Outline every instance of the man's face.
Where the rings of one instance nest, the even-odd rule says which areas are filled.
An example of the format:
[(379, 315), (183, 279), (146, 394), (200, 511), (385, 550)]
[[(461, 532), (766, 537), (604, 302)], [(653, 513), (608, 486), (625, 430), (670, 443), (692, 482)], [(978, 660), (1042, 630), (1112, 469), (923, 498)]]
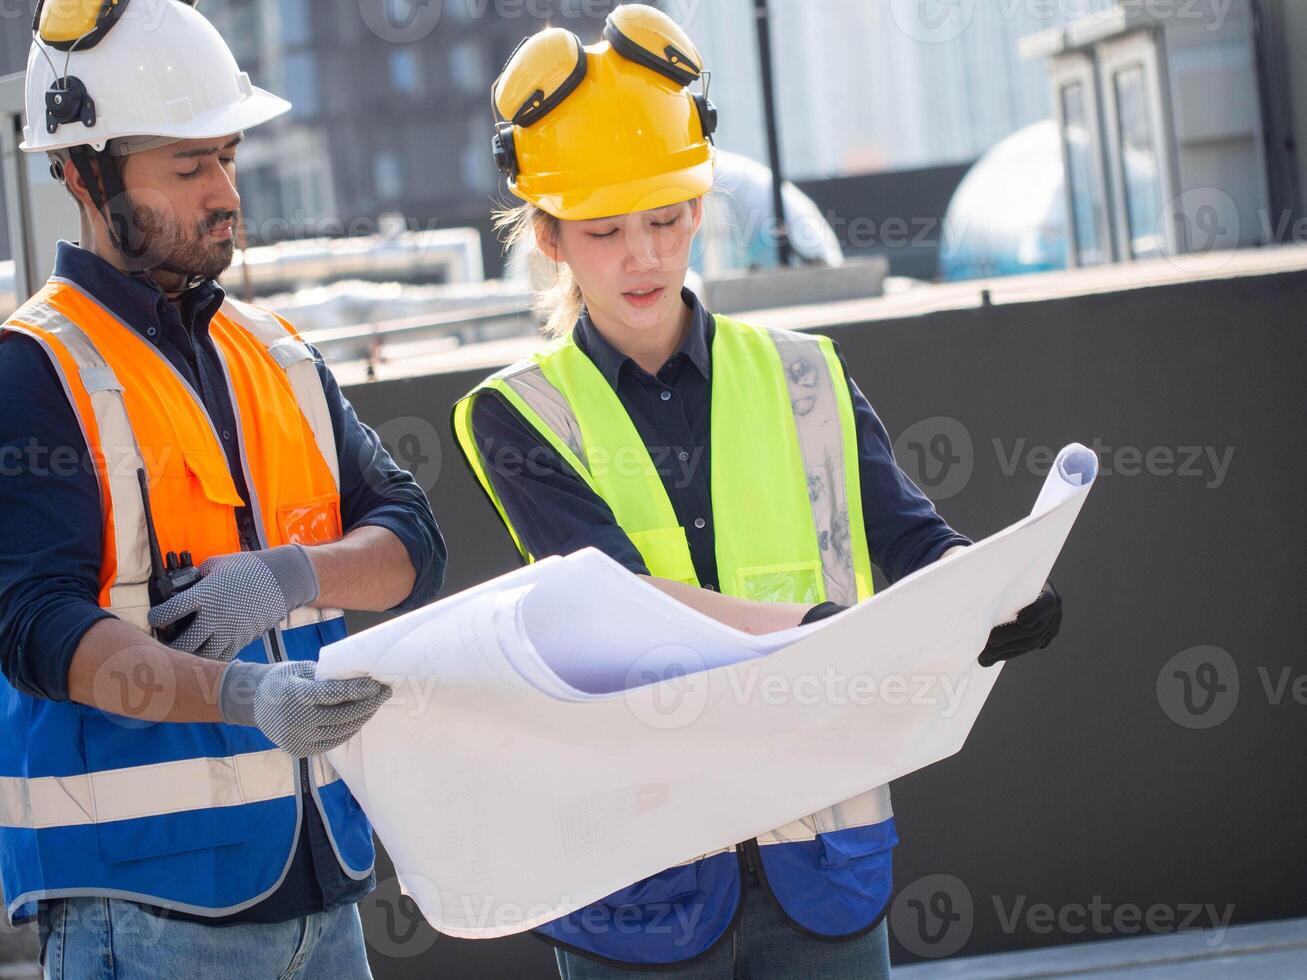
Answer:
[(129, 239), (127, 260), (135, 271), (166, 272), (180, 277), (217, 278), (232, 262), (240, 198), (236, 189), (235, 170), (236, 148), (242, 137), (238, 134), (211, 140), (188, 140), (127, 156), (122, 170), (133, 226)]

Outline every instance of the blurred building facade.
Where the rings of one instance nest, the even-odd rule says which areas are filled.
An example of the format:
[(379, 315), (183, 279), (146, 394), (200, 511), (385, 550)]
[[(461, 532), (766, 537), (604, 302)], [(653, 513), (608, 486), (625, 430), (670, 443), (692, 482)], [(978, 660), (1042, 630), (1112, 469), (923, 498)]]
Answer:
[(418, 229), (470, 225), (487, 228), (490, 203), (501, 187), (490, 154), (490, 88), (498, 72), (522, 37), (553, 21), (587, 36), (596, 35), (611, 4), (567, 2), (496, 3), (489, 0), (363, 0), (326, 4), (305, 0), (210, 0), (201, 8), (231, 42), (238, 59), (257, 82), (287, 97), (296, 107), (285, 117), (252, 134), (242, 148), (241, 179), (251, 237), (258, 241), (375, 231), (384, 215), (399, 214)]
[[(241, 180), (251, 238), (257, 242), (374, 230), (381, 214), (400, 213), (419, 226), (488, 225), (489, 202), (502, 188), (489, 158), (489, 88), (520, 38), (548, 24), (571, 28), (588, 42), (598, 38), (610, 0), (370, 0), (325, 4), (304, 0), (203, 0), (201, 8), (230, 41), (238, 59), (257, 83), (285, 95), (296, 106), (288, 117), (251, 134), (242, 150)], [(802, 180), (971, 161), (1005, 136), (1051, 113), (1042, 68), (1019, 60), (1016, 39), (1109, 0), (1060, 0), (1054, 3), (892, 0), (870, 4), (862, 0), (771, 0), (783, 159), (789, 176)], [(657, 0), (695, 36), (713, 73), (712, 94), (724, 112), (719, 145), (759, 160), (766, 160), (752, 0)], [(29, 41), (23, 17), (9, 18), (0, 47), (0, 73), (22, 70)]]
[[(0, 5), (0, 76), (24, 70), (31, 37), (29, 29), (31, 12), (13, 5)], [(0, 261), (11, 258), (11, 252), (3, 177), (0, 172)]]
[[(1108, 0), (880, 0), (871, 4), (863, 0), (769, 0), (783, 161), (787, 175), (800, 180), (970, 162), (1008, 135), (1051, 114), (1047, 79), (1042, 67), (1023, 62), (1017, 51), (1017, 39), (1111, 5)], [(760, 160), (766, 160), (752, 0), (664, 0), (663, 7), (687, 27), (714, 73), (712, 90), (722, 113), (721, 145)]]
[[(327, 4), (301, 0), (201, 0), (201, 8), (223, 32), (256, 82), (285, 95), (296, 104), (290, 115), (250, 134), (241, 152), (241, 180), (252, 243), (376, 232), (387, 215), (400, 215), (412, 230), (470, 225), (482, 230), (487, 272), (497, 274), (501, 256), (490, 230), (490, 203), (506, 196), (489, 154), (490, 84), (520, 38), (548, 24), (568, 27), (590, 42), (599, 36), (604, 16), (618, 0), (359, 0)], [(783, 164), (830, 217), (847, 253), (885, 252), (880, 240), (861, 246), (841, 220), (907, 221), (911, 228), (940, 220), (962, 169), (1013, 133), (1054, 114), (1046, 64), (1020, 58), (1018, 40), (1104, 11), (1111, 0), (778, 0), (770, 0)], [(752, 0), (655, 0), (695, 36), (713, 73), (710, 93), (723, 112), (719, 146), (757, 160), (766, 160)], [(1262, 100), (1279, 122), (1267, 127), (1267, 139), (1291, 145), (1294, 133), (1307, 131), (1307, 6), (1299, 0), (1251, 0), (1261, 25)], [(23, 70), (30, 37), (27, 31), (33, 0), (0, 5), (0, 74)], [(933, 261), (935, 245), (890, 248), (903, 274), (921, 275)], [(1307, 167), (1301, 154), (1289, 173), (1299, 187), (1307, 189)], [(1278, 85), (1267, 69), (1275, 58), (1289, 85)], [(1191, 0), (1134, 0), (1142, 5), (1188, 4)], [(8, 253), (4, 220), (0, 220), (0, 259)], [(1226, 0), (1202, 0), (1217, 12)]]

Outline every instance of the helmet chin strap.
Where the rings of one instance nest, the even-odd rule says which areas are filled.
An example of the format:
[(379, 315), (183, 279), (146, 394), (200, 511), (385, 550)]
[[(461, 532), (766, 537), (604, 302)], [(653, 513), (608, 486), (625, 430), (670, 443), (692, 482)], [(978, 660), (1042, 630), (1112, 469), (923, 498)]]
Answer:
[[(96, 210), (105, 220), (110, 241), (118, 252), (131, 262), (140, 258), (144, 253), (145, 243), (136, 239), (130, 206), (118, 161), (122, 155), (112, 153), (108, 145), (104, 150), (96, 151), (86, 144), (69, 149), (70, 159), (81, 177)], [(204, 281), (202, 277), (162, 261), (156, 268), (185, 278), (183, 293)], [(135, 277), (145, 279), (164, 292), (150, 272), (134, 272)], [(93, 160), (99, 163), (99, 175), (91, 164)]]
[[(104, 217), (111, 242), (120, 253), (129, 258), (139, 254), (132, 239), (132, 221), (120, 170), (117, 161), (107, 148), (97, 151), (85, 144), (69, 148), (69, 157), (82, 179), (96, 211)], [(93, 165), (93, 161), (98, 164), (98, 173)]]

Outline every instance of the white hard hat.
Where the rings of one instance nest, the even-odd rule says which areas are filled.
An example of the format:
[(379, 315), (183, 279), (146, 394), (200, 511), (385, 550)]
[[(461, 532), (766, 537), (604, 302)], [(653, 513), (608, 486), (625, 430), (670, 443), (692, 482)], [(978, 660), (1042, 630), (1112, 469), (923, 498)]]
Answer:
[[(82, 19), (54, 12), (45, 17), (40, 6), (26, 76), (27, 121), (21, 150), (45, 153), (89, 144), (96, 152), (104, 150), (109, 141), (126, 137), (151, 137), (177, 140), (217, 138), (253, 127), (288, 112), (291, 103), (252, 85), (218, 31), (185, 0), (88, 0)], [(52, 7), (69, 8), (70, 0), (50, 0)]]

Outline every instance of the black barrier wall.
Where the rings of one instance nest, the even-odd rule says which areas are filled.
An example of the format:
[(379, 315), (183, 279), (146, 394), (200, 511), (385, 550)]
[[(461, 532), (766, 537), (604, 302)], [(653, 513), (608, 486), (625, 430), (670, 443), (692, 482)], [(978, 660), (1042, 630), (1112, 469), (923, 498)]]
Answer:
[[(934, 498), (951, 524), (974, 537), (986, 536), (1029, 512), (1055, 450), (1075, 440), (1099, 450), (1103, 470), (1053, 575), (1066, 603), (1062, 634), (1047, 651), (1007, 667), (962, 753), (893, 785), (900, 835), (891, 923), (897, 962), (1307, 915), (1307, 788), (1301, 759), (1307, 744), (1307, 608), (1302, 553), (1307, 536), (1304, 369), (1307, 364), (1307, 273), (1170, 286), (1020, 305), (985, 307), (832, 329), (853, 374), (893, 434), (901, 463)], [(480, 377), (463, 373), (351, 388), (347, 395), (427, 487), (451, 551), (446, 595), (516, 566), (516, 554), (458, 455), (448, 428), (450, 405)], [(555, 977), (550, 949), (528, 936), (478, 944), (433, 937), (386, 873), (363, 913), (377, 977)]]

